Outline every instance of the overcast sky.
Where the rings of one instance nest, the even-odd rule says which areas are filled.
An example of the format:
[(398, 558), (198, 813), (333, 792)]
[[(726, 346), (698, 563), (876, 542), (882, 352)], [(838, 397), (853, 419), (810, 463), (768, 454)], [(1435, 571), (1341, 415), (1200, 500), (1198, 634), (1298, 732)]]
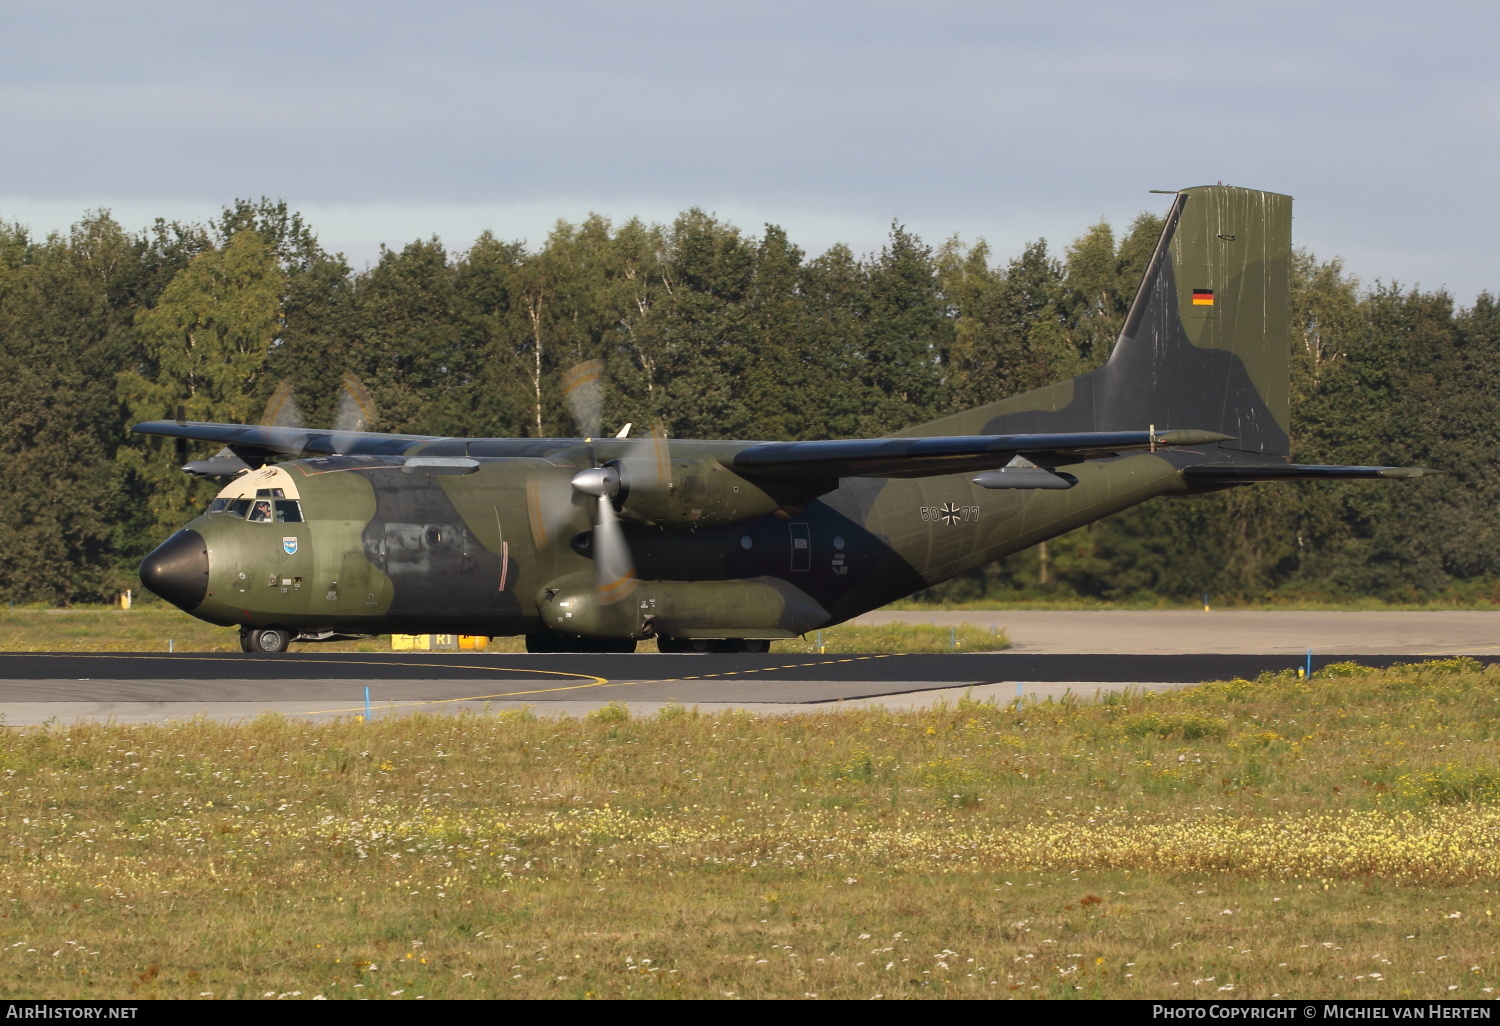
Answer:
[(327, 247), (365, 264), (379, 248), (435, 234), (460, 251), (483, 229), (539, 244), (554, 221), (598, 213), (660, 221), (698, 205), (756, 234), (771, 221), (812, 253), (840, 240), (863, 252), (878, 249), (893, 217), (928, 239), (986, 237), (1001, 258), (1043, 235), (1059, 248), (1102, 216), (1118, 224), (1167, 204), (1147, 191), (1222, 181), (1294, 195), (1296, 241), (1324, 258), (1340, 256), (1359, 277), (1447, 288), (1465, 305), (1481, 290), (1500, 291), (1494, 171), (1500, 158), (1500, 5), (1492, 3), (1228, 3), (797, 2), (379, 2), (16, 2), (0, 0), (6, 56), (0, 67), (0, 217), (43, 231), (65, 228), (87, 208), (109, 207), (129, 229), (159, 217), (202, 220), (236, 197), (272, 196), (305, 213)]

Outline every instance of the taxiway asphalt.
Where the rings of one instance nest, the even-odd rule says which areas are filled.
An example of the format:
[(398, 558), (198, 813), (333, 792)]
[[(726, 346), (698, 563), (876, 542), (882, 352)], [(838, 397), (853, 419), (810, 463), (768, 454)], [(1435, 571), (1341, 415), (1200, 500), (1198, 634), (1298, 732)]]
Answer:
[[(839, 703), (876, 704), (892, 708), (912, 708), (969, 695), (975, 698), (1055, 697), (1070, 692), (1085, 696), (1125, 688), (1179, 687), (1207, 680), (1247, 678), (1304, 664), (1304, 659), (1280, 654), (1204, 653), (1167, 655), (1010, 652), (926, 655), (590, 655), (293, 653), (273, 658), (228, 654), (0, 654), (0, 722), (14, 726), (83, 720), (150, 721), (192, 718), (247, 719), (269, 711), (311, 720), (363, 715), (366, 687), (372, 713), (534, 710), (539, 714), (577, 715), (616, 701), (647, 714), (669, 704), (772, 713), (815, 712)], [(1410, 658), (1398, 655), (1314, 655), (1314, 668), (1352, 658), (1368, 665), (1389, 665)]]
[(856, 618), (856, 624), (908, 623), (953, 626), (966, 623), (1007, 632), (1015, 653), (1156, 655), (1202, 653), (1295, 655), (1307, 651), (1344, 653), (1358, 656), (1385, 655), (1419, 656), (1500, 654), (1500, 612), (1459, 610), (1409, 611), (1269, 611), (1212, 609), (1141, 611), (1091, 610), (1038, 610), (876, 611)]

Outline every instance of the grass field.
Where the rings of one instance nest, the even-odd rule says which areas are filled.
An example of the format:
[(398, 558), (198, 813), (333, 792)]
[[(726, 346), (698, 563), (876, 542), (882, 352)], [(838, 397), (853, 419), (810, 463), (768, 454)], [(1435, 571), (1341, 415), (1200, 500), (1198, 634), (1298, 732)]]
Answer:
[(1086, 703), (960, 704), (928, 712), (845, 710), (781, 718), (672, 709), (644, 720), (615, 705), (578, 721), (521, 715), (395, 718), (313, 725), (266, 717), (249, 724), (83, 725), (9, 731), (0, 761), (1, 997), (971, 997), (1490, 997), (1500, 983), (1495, 911), (1500, 901), (1500, 674), (1465, 659), (1378, 672), (1334, 666), (1307, 682), (1285, 675)]
[[(1414, 603), (1391, 602), (1376, 598), (1334, 600), (1285, 598), (1272, 601), (1236, 601), (1211, 597), (1211, 609), (1246, 611), (1387, 612), (1500, 611), (1500, 601), (1482, 596), (1472, 597), (1440, 598)], [(1080, 598), (1036, 599), (1009, 601), (984, 600), (927, 602), (908, 599), (891, 603), (881, 609), (919, 612), (972, 610), (979, 611), (1014, 610), (1062, 611), (1158, 611), (1202, 608), (1201, 602), (1175, 602), (1160, 598), (1116, 602)]]
[[(234, 629), (211, 626), (169, 606), (155, 604), (126, 611), (110, 607), (80, 607), (64, 610), (22, 608), (0, 611), (0, 652), (168, 652), (239, 652), (238, 632)], [(859, 626), (850, 624), (811, 633), (804, 638), (773, 642), (775, 652), (792, 653), (826, 653), (980, 651), (1003, 649), (1010, 645), (1006, 634), (970, 624), (953, 629), (928, 625)], [(392, 650), (388, 636), (354, 641), (294, 645), (295, 652), (380, 652)], [(502, 637), (491, 640), (488, 651), (507, 653), (525, 651), (523, 637)], [(640, 651), (655, 651), (654, 642), (641, 642)]]

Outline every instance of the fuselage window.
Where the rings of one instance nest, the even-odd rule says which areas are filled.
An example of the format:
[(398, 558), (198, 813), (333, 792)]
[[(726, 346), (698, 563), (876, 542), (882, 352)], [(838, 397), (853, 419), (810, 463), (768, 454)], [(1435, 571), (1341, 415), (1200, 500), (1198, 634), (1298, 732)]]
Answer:
[(244, 518), (250, 510), (251, 499), (232, 499), (228, 504), (224, 510), (224, 512), (236, 517)]
[(302, 523), (303, 519), (299, 501), (292, 499), (279, 498), (274, 501), (276, 523)]
[(261, 523), (268, 523), (273, 521), (271, 499), (257, 498), (252, 505), (247, 518), (250, 522)]
[(215, 498), (212, 502), (208, 513), (215, 514), (224, 511), (230, 500), (223, 498)]

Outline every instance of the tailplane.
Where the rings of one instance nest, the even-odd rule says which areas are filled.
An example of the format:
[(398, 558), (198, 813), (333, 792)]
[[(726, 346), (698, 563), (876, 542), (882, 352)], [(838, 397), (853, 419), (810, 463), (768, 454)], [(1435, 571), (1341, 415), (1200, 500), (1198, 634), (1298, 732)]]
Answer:
[(900, 432), (908, 436), (1111, 431), (1159, 429), (1216, 431), (1233, 437), (1216, 447), (1224, 460), (1289, 457), (1289, 400), (1291, 197), (1229, 186), (1201, 186), (1178, 192), (1121, 332), (1105, 365), (1094, 372)]

